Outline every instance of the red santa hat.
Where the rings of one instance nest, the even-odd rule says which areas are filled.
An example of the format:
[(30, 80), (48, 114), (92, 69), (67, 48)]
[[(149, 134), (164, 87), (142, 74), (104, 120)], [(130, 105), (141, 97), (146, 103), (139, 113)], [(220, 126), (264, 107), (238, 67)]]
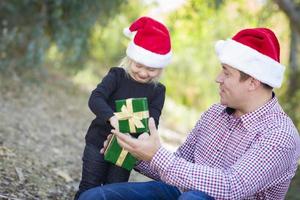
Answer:
[(237, 69), (270, 86), (275, 88), (279, 88), (282, 83), (285, 67), (280, 64), (280, 48), (279, 43), (274, 33), (270, 29), (264, 28), (254, 28), (252, 29), (246, 29), (242, 30), (235, 35), (232, 39), (222, 40), (218, 41), (215, 46), (216, 52), (219, 59), (221, 63), (230, 65), (232, 67)]
[(162, 68), (169, 64), (171, 60), (172, 55), (171, 48), (171, 44), (169, 32), (167, 28), (161, 23), (149, 17), (141, 17), (132, 23), (130, 27), (124, 29), (124, 34), (129, 37), (133, 35), (133, 32), (136, 32), (133, 39), (129, 44), (126, 51), (127, 56), (137, 62), (149, 67), (158, 68)]

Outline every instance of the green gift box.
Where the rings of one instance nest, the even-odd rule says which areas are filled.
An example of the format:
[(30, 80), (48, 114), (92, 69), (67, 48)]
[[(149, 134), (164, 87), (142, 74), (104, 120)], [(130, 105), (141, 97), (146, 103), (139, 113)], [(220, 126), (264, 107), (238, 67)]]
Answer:
[[(119, 131), (122, 133), (130, 133), (133, 137), (137, 138), (140, 134), (149, 131), (148, 124), (149, 114), (148, 107), (147, 98), (129, 98), (131, 99), (117, 100), (115, 101), (116, 107), (116, 111), (115, 115), (117, 116), (119, 124)], [(137, 160), (129, 153), (125, 150), (120, 147), (115, 136), (113, 136), (109, 143), (104, 155), (104, 159), (116, 165), (124, 168), (130, 171), (134, 166)]]

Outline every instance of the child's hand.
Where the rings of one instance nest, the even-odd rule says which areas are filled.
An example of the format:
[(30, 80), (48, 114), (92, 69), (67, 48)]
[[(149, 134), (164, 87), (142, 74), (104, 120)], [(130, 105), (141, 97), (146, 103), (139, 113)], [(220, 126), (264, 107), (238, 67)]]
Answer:
[(109, 121), (111, 125), (114, 129), (119, 130), (119, 126), (117, 117), (116, 116), (112, 116), (109, 120)]
[(112, 134), (110, 134), (106, 137), (108, 138), (104, 141), (103, 146), (103, 147), (100, 151), (101, 154), (105, 154), (104, 153), (112, 137)]

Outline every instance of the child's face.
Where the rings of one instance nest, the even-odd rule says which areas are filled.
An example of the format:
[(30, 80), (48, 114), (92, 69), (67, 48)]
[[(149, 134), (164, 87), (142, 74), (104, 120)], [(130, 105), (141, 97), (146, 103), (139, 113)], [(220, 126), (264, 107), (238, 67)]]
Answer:
[(145, 83), (149, 82), (160, 75), (162, 71), (162, 69), (158, 68), (154, 68), (148, 67), (144, 65), (134, 62), (133, 62), (130, 68), (131, 73), (130, 74), (134, 80), (135, 80), (141, 83)]

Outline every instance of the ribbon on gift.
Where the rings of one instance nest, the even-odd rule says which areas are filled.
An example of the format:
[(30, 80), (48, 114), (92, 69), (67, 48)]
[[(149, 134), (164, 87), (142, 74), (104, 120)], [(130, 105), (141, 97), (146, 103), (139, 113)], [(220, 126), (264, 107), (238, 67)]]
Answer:
[[(115, 164), (118, 166), (122, 167), (123, 163), (124, 162), (126, 157), (128, 153), (128, 151), (126, 151), (126, 150), (122, 148), (122, 149), (117, 160)], [(109, 142), (109, 144), (108, 144), (106, 149), (104, 153), (105, 154), (107, 153), (109, 148), (114, 140), (117, 140), (115, 135), (113, 135)]]
[(118, 120), (128, 120), (129, 124), (129, 129), (131, 133), (135, 133), (136, 132), (136, 128), (144, 128), (144, 126), (142, 122), (142, 119), (147, 118), (149, 117), (149, 113), (150, 112), (146, 111), (133, 112), (132, 102), (132, 98), (128, 99), (126, 99), (126, 105), (123, 105), (121, 108), (121, 112), (118, 112), (114, 113)]
[(128, 153), (128, 151), (122, 148), (122, 149), (118, 158), (116, 162), (116, 165), (122, 167), (124, 161)]

